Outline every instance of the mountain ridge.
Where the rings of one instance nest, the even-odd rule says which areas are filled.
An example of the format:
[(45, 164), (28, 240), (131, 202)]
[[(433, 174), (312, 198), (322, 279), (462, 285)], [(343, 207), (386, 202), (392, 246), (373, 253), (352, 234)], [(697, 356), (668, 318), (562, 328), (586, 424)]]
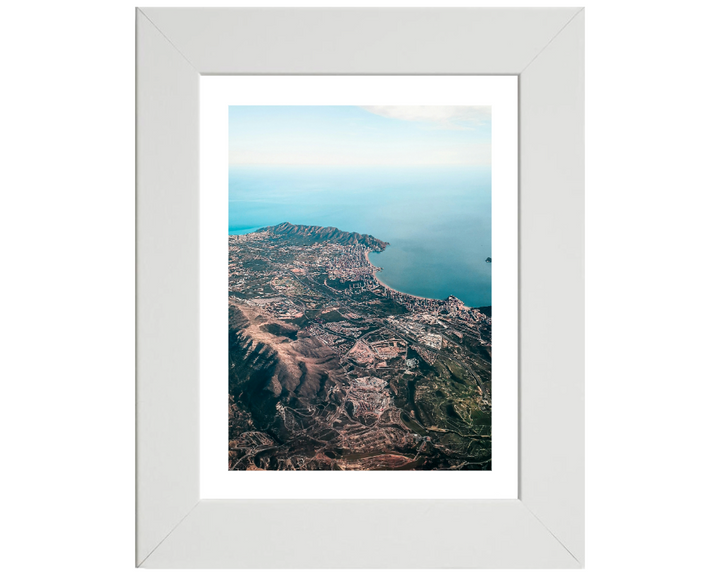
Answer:
[(284, 222), (277, 225), (260, 228), (255, 232), (267, 232), (274, 235), (287, 238), (295, 236), (303, 240), (311, 240), (317, 242), (331, 242), (342, 245), (361, 244), (376, 252), (382, 252), (389, 244), (370, 235), (353, 232), (346, 232), (334, 227), (327, 227), (308, 225), (296, 225), (288, 222)]

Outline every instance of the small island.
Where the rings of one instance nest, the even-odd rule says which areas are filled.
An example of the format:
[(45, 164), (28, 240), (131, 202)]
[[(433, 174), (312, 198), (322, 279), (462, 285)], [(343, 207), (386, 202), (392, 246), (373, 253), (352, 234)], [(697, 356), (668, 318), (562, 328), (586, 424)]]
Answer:
[(492, 261), (491, 257), (487, 257), (485, 261), (487, 263), (491, 263)]

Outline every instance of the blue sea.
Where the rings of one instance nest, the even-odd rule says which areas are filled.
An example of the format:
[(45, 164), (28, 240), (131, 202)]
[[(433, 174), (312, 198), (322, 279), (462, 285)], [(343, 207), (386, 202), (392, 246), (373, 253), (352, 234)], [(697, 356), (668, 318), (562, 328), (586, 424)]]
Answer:
[(387, 167), (339, 166), (244, 166), (229, 168), (229, 234), (245, 234), (262, 227), (288, 222), (307, 225), (333, 226), (345, 231), (369, 234), (390, 244), (383, 252), (369, 255), (372, 263), (384, 269), (376, 275), (382, 282), (397, 290), (419, 296), (442, 299), (452, 294), (470, 306), (491, 306), (491, 264), (484, 262), (491, 254), (491, 176), (489, 167), (461, 166)]

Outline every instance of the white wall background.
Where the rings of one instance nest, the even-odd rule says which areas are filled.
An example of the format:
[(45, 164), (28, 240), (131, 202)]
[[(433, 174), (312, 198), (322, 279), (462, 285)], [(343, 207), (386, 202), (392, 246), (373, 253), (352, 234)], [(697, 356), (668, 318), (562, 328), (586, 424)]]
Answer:
[[(3, 80), (0, 131), (2, 150), (0, 222), (0, 383), (3, 394), (0, 404), (2, 572), (12, 574), (124, 575), (133, 573), (134, 471), (133, 215), (134, 209), (134, 3), (113, 0), (106, 2), (15, 2), (4, 7), (0, 28)], [(716, 571), (718, 455), (718, 298), (718, 144), (717, 11), (715, 2), (680, 2), (587, 0), (587, 574), (701, 574)], [(371, 5), (357, 0), (312, 5)], [(415, 0), (405, 5), (433, 5)]]

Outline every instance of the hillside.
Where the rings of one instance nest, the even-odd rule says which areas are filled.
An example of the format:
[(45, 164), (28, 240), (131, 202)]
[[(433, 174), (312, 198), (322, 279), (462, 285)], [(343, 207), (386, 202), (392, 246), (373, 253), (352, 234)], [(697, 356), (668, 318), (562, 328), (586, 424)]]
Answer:
[(327, 242), (343, 245), (363, 245), (374, 251), (380, 252), (384, 250), (388, 243), (377, 239), (370, 235), (342, 231), (334, 227), (295, 225), (288, 222), (277, 225), (258, 229), (257, 232), (267, 232), (288, 241), (305, 245), (309, 244)]

